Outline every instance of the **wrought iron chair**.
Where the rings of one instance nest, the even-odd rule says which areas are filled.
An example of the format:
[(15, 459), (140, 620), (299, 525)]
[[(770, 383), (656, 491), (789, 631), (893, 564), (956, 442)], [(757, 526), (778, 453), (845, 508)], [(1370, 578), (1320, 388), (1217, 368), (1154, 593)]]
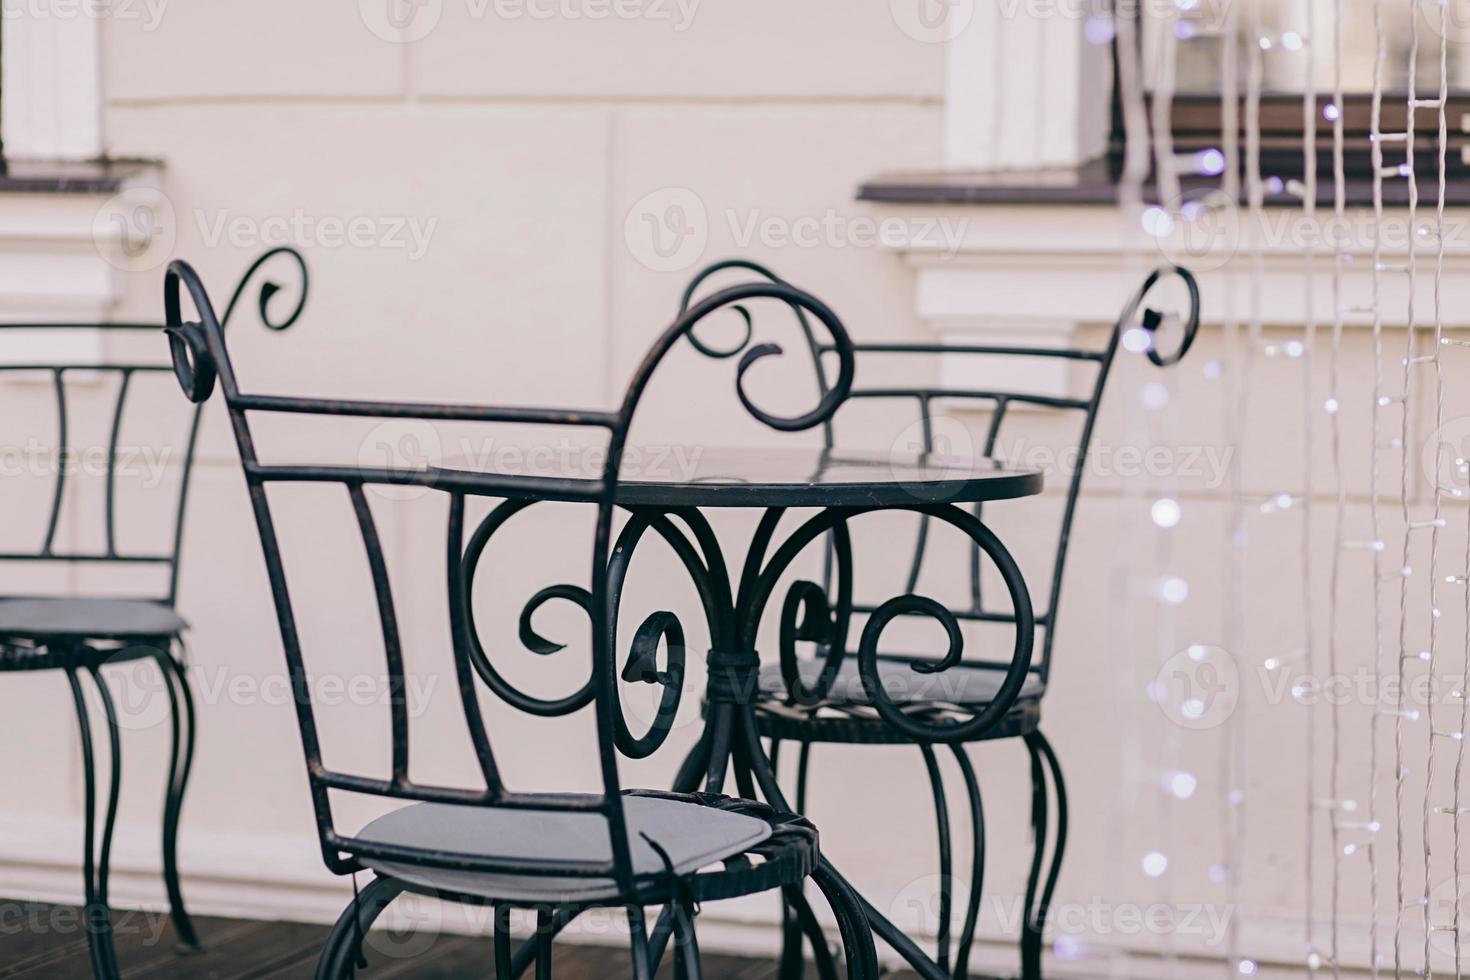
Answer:
[[(763, 667), (756, 716), (761, 735), (770, 739), (773, 766), (783, 740), (799, 743), (795, 809), (805, 814), (812, 744), (917, 745), (931, 784), (937, 814), (941, 887), (936, 961), (956, 978), (965, 978), (979, 913), (985, 854), (984, 821), (980, 786), (964, 743), (1020, 737), (1030, 756), (1034, 853), (1027, 885), (1021, 948), (1023, 977), (1039, 978), (1043, 926), (1060, 869), (1067, 832), (1067, 800), (1060, 764), (1040, 728), (1041, 704), (1047, 688), (1065, 560), (1088, 451), (1108, 377), (1125, 330), (1137, 326), (1151, 338), (1145, 352), (1152, 363), (1163, 368), (1178, 362), (1191, 346), (1199, 324), (1199, 295), (1194, 277), (1183, 267), (1163, 267), (1149, 274), (1137, 292), (1127, 301), (1102, 349), (943, 345), (912, 343), (857, 343), (853, 348), (860, 362), (879, 356), (971, 356), (1003, 359), (1054, 358), (1096, 366), (1089, 394), (1084, 398), (999, 390), (959, 390), (936, 387), (852, 388), (848, 399), (916, 404), (923, 452), (934, 453), (935, 403), (971, 402), (991, 413), (980, 455), (993, 456), (1010, 408), (1019, 404), (1080, 414), (1076, 468), (1068, 480), (1045, 606), (1035, 614), (1035, 626), (1045, 633), (1025, 683), (996, 723), (977, 728), (977, 715), (993, 709), (1009, 664), (968, 659), (947, 667), (928, 656), (878, 652), (880, 635), (895, 617), (915, 613), (939, 619), (949, 634), (952, 658), (962, 645), (959, 622), (1015, 623), (1014, 613), (989, 609), (983, 603), (978, 549), (972, 552), (968, 576), (969, 603), (954, 609), (914, 595), (925, 561), (930, 520), (921, 517), (907, 576), (907, 591), (915, 604), (852, 605), (852, 612), (869, 617), (856, 651), (847, 651), (829, 679), (831, 616), (813, 616), (808, 598), (815, 594), (818, 610), (834, 607), (832, 580), (839, 549), (828, 549), (822, 584), (796, 583), (781, 622), (781, 663)], [(970, 893), (957, 948), (951, 957), (952, 865), (948, 807), (935, 747), (949, 746), (964, 782), (973, 831)], [(1184, 283), (1190, 306), (1176, 352), (1166, 356), (1153, 343), (1165, 317), (1143, 303), (1159, 281), (1176, 276)], [(781, 279), (756, 263), (734, 260), (714, 264), (696, 275), (683, 296), (686, 307), (707, 279), (729, 268), (752, 271), (774, 282)], [(788, 913), (782, 976), (801, 976), (803, 931)], [(831, 345), (819, 342), (806, 321), (802, 321), (821, 391), (828, 391)], [(1049, 833), (1048, 775), (1055, 798), (1055, 836), (1044, 884), (1041, 877)], [(749, 343), (749, 335), (729, 349), (700, 348), (709, 357), (733, 357)], [(824, 424), (826, 444), (833, 447), (841, 414)], [(796, 642), (814, 642), (814, 657), (797, 658)]]
[[(94, 973), (99, 977), (117, 977), (108, 895), (111, 848), (121, 781), (119, 721), (114, 701), (101, 672), (102, 666), (150, 659), (159, 667), (169, 704), (172, 745), (162, 827), (163, 875), (178, 937), (187, 948), (198, 948), (197, 934), (182, 900), (176, 857), (176, 841), (182, 803), (194, 756), (195, 708), (185, 674), (183, 635), (188, 626), (175, 610), (184, 522), (200, 419), (198, 406), (189, 411), (171, 532), (159, 549), (140, 553), (118, 543), (120, 441), (129, 395), (150, 377), (167, 377), (172, 369), (167, 363), (17, 363), (0, 363), (0, 372), (9, 377), (40, 375), (54, 388), (56, 409), (55, 476), (40, 546), (37, 550), (0, 552), (0, 562), (115, 567), (140, 574), (145, 567), (161, 569), (167, 580), (148, 598), (0, 595), (0, 672), (59, 670), (67, 675), (80, 730), (84, 777), (84, 918)], [(68, 547), (61, 540), (61, 519), (67, 495), (74, 416), (68, 409), (72, 378), (94, 386), (115, 379), (116, 393), (111, 408), (103, 491), (104, 511), (102, 543), (94, 548)], [(280, 247), (261, 255), (240, 278), (222, 320), (227, 324), (257, 271), (279, 253), (291, 257), (301, 272), (300, 297), (284, 320), (272, 320), (267, 305), (279, 286), (264, 280), (259, 291), (259, 313), (268, 327), (281, 331), (301, 315), (306, 293), (306, 266), (298, 252)], [(80, 675), (88, 675), (103, 709), (110, 764), (107, 800), (98, 841), (96, 770), (93, 727)], [(2, 330), (96, 332), (106, 337), (159, 329), (158, 323), (10, 323), (0, 324)], [(22, 508), (14, 508), (6, 517), (19, 517)]]
[[(619, 756), (643, 758), (667, 738), (677, 709), (684, 654), (683, 630), (673, 613), (655, 612), (640, 625), (621, 670), (614, 651), (622, 579), (636, 538), (650, 527), (672, 540), (677, 534), (663, 517), (635, 514), (613, 538), (619, 473), (627, 433), (645, 387), (664, 355), (706, 315), (725, 306), (765, 297), (803, 309), (823, 324), (840, 350), (851, 344), (839, 320), (820, 302), (787, 284), (761, 283), (733, 287), (690, 309), (663, 332), (636, 372), (617, 412), (300, 398), (249, 394), (238, 385), (222, 332), (204, 287), (186, 262), (174, 262), (165, 277), (167, 329), (177, 377), (191, 400), (203, 403), (220, 386), (232, 420), (278, 614), (324, 861), (337, 874), (375, 873), (330, 934), (317, 968), (319, 978), (350, 975), (365, 931), (388, 904), (404, 891), (493, 908), (495, 975), (507, 980), (534, 961), (538, 979), (550, 976), (552, 938), (558, 926), (586, 908), (624, 908), (628, 914), (634, 977), (651, 979), (672, 936), (676, 976), (696, 979), (700, 974), (693, 920), (697, 903), (781, 888), (800, 904), (799, 886), (810, 876), (832, 904), (844, 940), (850, 977), (878, 976), (871, 934), (856, 896), (818, 863), (817, 833), (809, 822), (760, 803), (710, 794), (676, 794), (622, 789)], [(385, 779), (326, 766), (296, 611), (304, 597), (288, 583), (269, 490), (302, 483), (342, 487), (366, 552), (388, 676), (391, 763)], [(521, 642), (543, 655), (559, 649), (530, 628), (531, 613), (551, 597), (573, 601), (590, 618), (591, 676), (575, 695), (557, 700), (534, 698), (511, 685), (485, 656), (470, 607), (471, 579), (487, 540), (517, 511), (544, 500), (570, 501), (597, 509), (588, 586), (553, 585), (534, 596), (521, 614)], [(383, 546), (365, 489), (409, 485), (446, 502), (447, 601), (458, 699), (478, 768), (473, 787), (430, 784), (411, 777), (403, 647)], [(262, 463), (257, 454), (251, 419), (283, 413), (296, 417), (345, 417), (589, 428), (607, 433), (606, 459), (597, 478), (495, 473), (433, 466), (416, 469)], [(516, 791), (508, 787), (479, 699), (481, 685), (512, 707), (545, 718), (593, 710), (601, 791), (583, 794)], [(644, 736), (633, 736), (619, 700), (618, 676), (628, 681), (653, 680), (666, 688), (657, 714)], [(404, 804), (351, 833), (341, 830), (332, 792)], [(762, 416), (779, 429), (811, 428), (830, 416), (851, 384), (851, 357), (832, 390), (812, 412), (791, 420)], [(509, 922), (515, 909), (536, 911), (534, 936), (513, 950)], [(465, 509), (483, 498), (498, 502), (467, 542)], [(644, 909), (652, 904), (664, 908), (650, 936)], [(197, 320), (185, 322), (182, 291), (186, 289)], [(669, 668), (656, 669), (660, 645)]]

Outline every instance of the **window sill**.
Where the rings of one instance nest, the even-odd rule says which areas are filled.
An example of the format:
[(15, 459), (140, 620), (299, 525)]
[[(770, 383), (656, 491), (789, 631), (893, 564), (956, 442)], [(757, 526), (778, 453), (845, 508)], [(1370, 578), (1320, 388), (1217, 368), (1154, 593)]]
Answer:
[[(1118, 186), (1112, 179), (1107, 161), (1100, 159), (1072, 168), (1003, 172), (933, 171), (880, 174), (859, 186), (858, 200), (890, 204), (976, 205), (1115, 205), (1119, 202)], [(1345, 204), (1356, 208), (1373, 205), (1373, 182), (1366, 178), (1349, 178), (1345, 183)], [(1409, 203), (1408, 181), (1392, 177), (1383, 182), (1383, 205), (1401, 208)], [(1452, 180), (1446, 184), (1446, 205), (1470, 206), (1470, 181)], [(1183, 194), (1192, 199), (1219, 187), (1219, 179), (1194, 177), (1182, 180)], [(1420, 174), (1420, 207), (1434, 207), (1437, 172)], [(1264, 204), (1273, 207), (1301, 207), (1301, 199), (1284, 191), (1266, 194)], [(1331, 208), (1335, 189), (1330, 179), (1318, 179), (1317, 206)], [(1148, 182), (1143, 189), (1144, 201), (1157, 204), (1156, 187)]]
[(129, 182), (158, 170), (162, 166), (158, 162), (145, 160), (116, 160), (79, 162), (39, 160), (8, 160), (0, 165), (0, 194), (113, 194), (122, 190)]

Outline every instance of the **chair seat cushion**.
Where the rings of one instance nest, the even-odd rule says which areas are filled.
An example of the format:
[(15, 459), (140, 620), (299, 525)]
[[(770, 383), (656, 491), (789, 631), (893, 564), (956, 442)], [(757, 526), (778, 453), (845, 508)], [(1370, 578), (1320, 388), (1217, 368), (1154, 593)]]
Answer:
[[(522, 861), (544, 861), (549, 871), (566, 862), (595, 863), (612, 860), (607, 820), (600, 813), (499, 808), (421, 802), (397, 810), (369, 822), (356, 838), (368, 842)], [(772, 836), (771, 825), (762, 819), (681, 800), (626, 795), (623, 801), (634, 873), (640, 877), (662, 875), (667, 868), (644, 834), (667, 852), (676, 874), (688, 874), (714, 862), (742, 853)], [(362, 865), (416, 886), (509, 901), (568, 903), (599, 901), (619, 896), (613, 879), (493, 873), (425, 867), (363, 855)]]
[[(982, 706), (991, 703), (999, 692), (1006, 674), (1004, 669), (962, 664), (940, 672), (928, 674), (913, 670), (911, 665), (919, 659), (911, 656), (885, 655), (877, 657), (879, 682), (892, 700), (898, 705), (920, 705), (930, 703), (943, 703), (968, 706)], [(863, 684), (856, 654), (845, 655), (825, 700), (836, 704), (869, 705), (871, 701)], [(787, 691), (778, 663), (763, 666), (759, 675), (762, 695), (769, 697), (785, 697)], [(1045, 686), (1036, 673), (1027, 673), (1017, 700), (1038, 699), (1044, 694)], [(808, 688), (816, 683), (821, 673), (822, 661), (815, 659), (799, 660), (799, 675)]]
[(59, 639), (79, 640), (96, 639), (118, 640), (174, 636), (187, 629), (187, 623), (170, 607), (161, 603), (141, 600), (71, 597), (41, 598), (0, 598), (0, 637), (41, 641)]

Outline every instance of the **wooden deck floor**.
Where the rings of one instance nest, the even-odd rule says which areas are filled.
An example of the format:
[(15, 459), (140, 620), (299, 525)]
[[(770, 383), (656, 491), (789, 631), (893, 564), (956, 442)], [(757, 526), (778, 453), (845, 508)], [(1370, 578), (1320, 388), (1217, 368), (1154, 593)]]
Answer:
[[(166, 915), (115, 910), (116, 953), (125, 979), (137, 980), (309, 980), (328, 928), (308, 924), (195, 917), (204, 949), (198, 953), (180, 954)], [(86, 940), (75, 908), (5, 900), (0, 918), (0, 978), (7, 980), (66, 980), (91, 976)], [(490, 943), (483, 937), (441, 936), (421, 954), (403, 959), (370, 952), (368, 969), (358, 973), (365, 980), (404, 977), (426, 980), (491, 976)], [(628, 975), (628, 956), (624, 950), (562, 944), (556, 948), (553, 973), (555, 980), (610, 980)], [(707, 953), (703, 957), (704, 980), (769, 980), (776, 976), (776, 963)], [(667, 963), (659, 978), (672, 976)], [(907, 973), (893, 975), (895, 980), (913, 977)]]

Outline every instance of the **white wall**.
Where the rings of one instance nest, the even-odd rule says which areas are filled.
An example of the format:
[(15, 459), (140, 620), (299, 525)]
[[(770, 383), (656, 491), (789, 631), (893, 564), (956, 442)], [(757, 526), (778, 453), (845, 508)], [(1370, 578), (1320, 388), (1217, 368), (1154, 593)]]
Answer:
[[(121, 317), (158, 318), (163, 261), (175, 254), (196, 264), (221, 304), (239, 271), (283, 228), (296, 229), (313, 274), (307, 315), (288, 335), (270, 335), (244, 316), (231, 333), (245, 386), (278, 392), (606, 406), (674, 310), (684, 282), (704, 262), (734, 254), (754, 258), (829, 301), (859, 338), (932, 338), (914, 312), (914, 275), (899, 257), (856, 233), (851, 220), (885, 215), (853, 200), (856, 185), (879, 171), (940, 166), (944, 158), (945, 49), (881, 5), (767, 2), (633, 5), (631, 19), (535, 18), (518, 6), (445, 0), (421, 6), (411, 42), (397, 44), (375, 4), (175, 3), (156, 17), (103, 23), (106, 151), (161, 159), (166, 232), (148, 256), (119, 270)], [(1139, 693), (1156, 671), (1156, 607), (1131, 595), (1130, 562), (1151, 546), (1143, 531), (1149, 487), (1095, 474), (1079, 513), (1046, 723), (1071, 780), (1073, 835), (1058, 901), (1074, 910), (1226, 901), (1207, 871), (1219, 859), (1218, 814), (1228, 787), (1214, 773), (1221, 731), (1186, 733), (1169, 751), (1202, 779), (1195, 799), (1165, 807), (1130, 757), (1157, 760), (1159, 721)], [(283, 672), (276, 627), (233, 445), (218, 405), (208, 410), (180, 595), (201, 711), (199, 759), (185, 812), (182, 858), (187, 894), (199, 911), (330, 917), (349, 893), (320, 867), (292, 712), (269, 692)], [(0, 685), (0, 727), (12, 742), (0, 842), (0, 893), (76, 898), (80, 760), (65, 686), (56, 676), (19, 677)], [(900, 921), (932, 898), (932, 845), (922, 766), (913, 751), (820, 751), (811, 808), (830, 856)], [(1291, 960), (1299, 949), (1305, 780), (1302, 710), (1253, 686), (1250, 850), (1243, 909), (1261, 946)], [(292, 576), (315, 670), (350, 678), (380, 670), (359, 550), (343, 500), (282, 500)], [(427, 777), (466, 778), (471, 770), (442, 644), (441, 502), (376, 500), (408, 620), (411, 662), (437, 683), (415, 728), (415, 764)], [(1180, 375), (1175, 441), (1214, 454), (1180, 492), (1187, 511), (1173, 547), (1193, 592), (1174, 625), (1180, 642), (1219, 639), (1227, 520), (1218, 388), (1201, 380), (1202, 365), (1224, 353), (1214, 328)], [(552, 581), (584, 579), (585, 538), (575, 520), (531, 514), (505, 535), (515, 562), (481, 587), (481, 614), (514, 671), (543, 693), (579, 684), (577, 652), (539, 661), (514, 646), (514, 617), (525, 597)], [(167, 730), (148, 676), (119, 670), (113, 680), (130, 700), (117, 884), (118, 901), (158, 902), (156, 846)], [(648, 396), (639, 437), (653, 443), (764, 444), (774, 437), (743, 417), (732, 393), (732, 365), (673, 355)], [(1300, 644), (1298, 518), (1252, 526), (1248, 635), (1236, 658), (1250, 678), (1265, 656)], [(1248, 419), (1249, 485), (1265, 493), (1299, 484), (1301, 377), (1297, 362), (1262, 362)], [(986, 891), (1013, 903), (1023, 889), (1028, 837), (1026, 764), (1019, 744), (978, 746), (992, 845)], [(551, 726), (497, 713), (502, 750), (526, 784), (588, 784), (586, 723)], [(290, 459), (321, 451), (347, 463), (410, 436), (454, 447), (460, 430), (262, 424), (262, 449)], [(681, 612), (695, 651), (708, 644), (670, 556), (652, 547), (629, 599), (628, 625), (666, 604)], [(1040, 582), (1059, 478), (1044, 498), (987, 511)], [(1146, 443), (1134, 396), (1153, 370), (1129, 360), (1105, 409), (1099, 443), (1115, 448)], [(770, 948), (771, 933), (739, 926), (772, 919), (770, 902), (705, 910), (707, 942)], [(1361, 403), (1346, 409), (1349, 536), (1363, 536), (1365, 419)], [(380, 713), (339, 711), (357, 735), (327, 743), (346, 762), (381, 766), (387, 737)], [(1371, 607), (1367, 579), (1355, 565), (1341, 595), (1339, 632), (1363, 661)], [(1097, 321), (1109, 321), (1135, 279), (1119, 262), (1116, 281), (1078, 295), (1068, 279), (1049, 288)], [(628, 767), (631, 782), (663, 786), (697, 728), (692, 695), (671, 744), (651, 763)], [(1112, 969), (1105, 946), (1158, 947), (1148, 930), (1087, 927), (1087, 976)], [(890, 525), (859, 553), (880, 598), (893, 592)], [(965, 211), (970, 231), (1000, 238), (1040, 227), (1015, 214)], [(1360, 396), (1372, 367), (1365, 331), (1344, 338), (1343, 371)], [(1137, 858), (1172, 832), (1174, 863), (1166, 880), (1144, 879)], [(993, 909), (977, 963), (1003, 970), (1012, 960)], [(46, 412), (46, 389), (8, 386), (6, 397), (30, 401), (5, 427)], [(50, 579), (3, 579), (5, 588), (114, 586), (59, 573)], [(1320, 606), (1331, 526), (1318, 516), (1312, 532)], [(867, 424), (855, 439), (884, 450), (904, 422)], [(566, 609), (544, 610), (548, 635), (571, 638), (580, 624)], [(998, 310), (1028, 305), (1021, 277), (995, 286)], [(16, 508), (44, 506), (44, 484), (11, 480)], [(717, 525), (740, 554), (751, 515), (721, 515)], [(333, 225), (364, 218), (368, 244), (333, 244)], [(1222, 957), (1218, 935), (1176, 936), (1180, 949)], [(1351, 869), (1349, 913), (1362, 940), (1362, 866)], [(1065, 439), (1059, 419), (1033, 417), (1041, 444)], [(1452, 513), (1444, 553), (1462, 552), (1461, 519)], [(78, 507), (68, 514), (68, 536), (96, 530)], [(37, 517), (7, 523), (6, 536), (35, 536)], [(1355, 705), (1346, 724), (1364, 732), (1373, 706)], [(780, 379), (763, 388), (776, 401), (803, 390)], [(162, 420), (177, 406), (161, 393), (147, 419)], [(1328, 513), (1330, 478), (1318, 473), (1319, 514)], [(1416, 405), (1413, 446), (1433, 428)], [(648, 238), (649, 223), (687, 235)], [(1359, 768), (1364, 745), (1347, 743)]]

